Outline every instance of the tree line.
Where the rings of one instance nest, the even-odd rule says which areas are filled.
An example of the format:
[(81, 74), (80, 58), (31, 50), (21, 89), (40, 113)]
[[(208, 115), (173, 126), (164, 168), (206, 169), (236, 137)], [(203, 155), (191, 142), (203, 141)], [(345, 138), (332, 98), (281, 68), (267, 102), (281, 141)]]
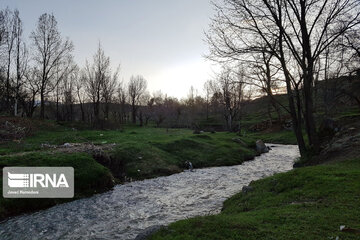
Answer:
[(54, 15), (45, 13), (40, 16), (34, 29), (27, 39), (23, 34), (23, 24), (18, 10), (11, 10), (7, 8), (0, 11), (0, 47), (1, 51), (0, 82), (0, 100), (1, 114), (28, 117), (38, 117), (42, 119), (55, 119), (59, 121), (82, 121), (90, 123), (96, 126), (108, 121), (119, 123), (130, 123), (146, 125), (151, 121), (157, 126), (184, 127), (198, 128), (199, 122), (205, 116), (205, 121), (210, 119), (214, 122), (223, 122), (229, 130), (234, 129), (234, 122), (239, 120), (240, 102), (244, 99), (243, 84), (234, 84), (232, 79), (241, 76), (230, 71), (222, 73), (217, 80), (207, 81), (204, 86), (205, 96), (200, 96), (194, 88), (189, 89), (188, 97), (180, 100), (166, 95), (160, 91), (150, 94), (147, 89), (147, 80), (141, 75), (134, 75), (126, 82), (119, 80), (120, 66), (115, 69), (111, 69), (111, 60), (105, 53), (100, 43), (91, 60), (87, 60), (84, 67), (77, 66), (73, 58), (74, 46), (70, 39), (62, 36), (58, 28), (58, 24)]
[[(23, 35), (23, 24), (20, 17), (19, 11), (6, 8), (0, 11), (0, 101), (1, 113), (27, 117), (51, 118), (61, 121), (84, 121), (96, 126), (108, 121), (118, 123), (137, 123), (142, 126), (152, 122), (157, 126), (201, 128), (202, 123), (215, 127), (220, 123), (221, 128), (231, 131), (239, 131), (239, 122), (243, 115), (243, 104), (257, 96), (265, 96), (268, 100), (269, 118), (272, 119), (271, 111), (275, 112), (279, 123), (285, 120), (284, 115), (290, 115), (292, 125), (303, 157), (309, 152), (319, 152), (320, 142), (316, 117), (317, 109), (316, 102), (319, 97), (319, 88), (325, 104), (325, 114), (331, 114), (331, 99), (341, 96), (346, 96), (360, 105), (360, 86), (359, 82), (360, 70), (360, 2), (356, 0), (223, 0), (213, 4), (217, 12), (205, 36), (210, 51), (206, 57), (222, 65), (222, 69), (215, 77), (204, 84), (203, 94), (199, 95), (195, 89), (191, 88), (187, 98), (179, 100), (158, 91), (150, 94), (147, 89), (147, 81), (142, 75), (135, 75), (125, 82), (120, 80), (120, 66), (113, 70), (110, 59), (105, 53), (100, 43), (93, 57), (82, 68), (73, 61), (74, 46), (70, 39), (62, 37), (54, 15), (45, 13), (40, 16), (36, 26), (27, 39)], [(331, 80), (341, 78), (341, 76), (355, 77), (348, 89)], [(287, 104), (275, 97), (277, 93), (287, 94)], [(309, 139), (309, 144), (305, 144), (305, 138)]]

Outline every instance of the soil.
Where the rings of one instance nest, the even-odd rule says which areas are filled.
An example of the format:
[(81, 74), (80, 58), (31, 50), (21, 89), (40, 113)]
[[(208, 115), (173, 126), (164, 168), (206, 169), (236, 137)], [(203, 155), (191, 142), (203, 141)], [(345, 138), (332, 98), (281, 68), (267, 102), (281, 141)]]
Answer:
[(336, 161), (341, 161), (353, 158), (360, 156), (360, 117), (353, 117), (350, 119), (345, 119), (339, 122), (340, 126), (340, 131), (336, 132), (334, 136), (322, 146), (322, 150), (318, 158), (316, 163), (320, 164), (323, 163), (328, 163)]

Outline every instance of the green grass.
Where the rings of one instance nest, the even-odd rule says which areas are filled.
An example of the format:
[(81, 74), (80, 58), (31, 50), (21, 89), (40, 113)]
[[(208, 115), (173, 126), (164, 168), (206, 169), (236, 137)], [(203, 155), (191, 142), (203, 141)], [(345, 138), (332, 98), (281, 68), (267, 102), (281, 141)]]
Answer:
[(232, 138), (236, 137), (236, 134), (223, 132), (214, 134), (208, 133), (204, 133), (197, 135), (192, 133), (192, 131), (184, 129), (171, 129), (170, 130), (153, 128), (145, 129), (136, 128), (138, 129), (127, 130), (119, 135), (123, 135), (122, 139), (112, 139), (119, 145), (111, 155), (118, 160), (123, 162), (125, 166), (125, 174), (129, 177), (140, 179), (172, 174), (181, 171), (185, 166), (184, 164), (186, 160), (191, 161), (195, 168), (241, 164), (242, 162), (253, 158), (256, 154), (251, 145), (247, 147), (233, 141)]
[(51, 131), (39, 131), (35, 134), (27, 138), (20, 143), (12, 142), (0, 145), (0, 154), (7, 155), (19, 152), (38, 151), (50, 151), (41, 147), (42, 144), (61, 145), (68, 142), (73, 143), (90, 142), (99, 145), (116, 143), (115, 150), (110, 153), (113, 159), (120, 162), (124, 167), (125, 175), (134, 179), (141, 179), (172, 174), (180, 171), (185, 167), (183, 163), (187, 160), (192, 162), (195, 168), (205, 167), (241, 164), (245, 160), (252, 159), (256, 154), (253, 143), (247, 140), (249, 147), (240, 144), (232, 141), (232, 138), (237, 137), (235, 133), (220, 132), (212, 134), (211, 133), (193, 134), (193, 130), (183, 129), (168, 129), (148, 127), (144, 128), (130, 126), (126, 126), (125, 130), (82, 130), (74, 131), (68, 128), (59, 126), (58, 128)]
[(176, 222), (149, 238), (153, 240), (179, 240), (236, 239), (252, 239), (256, 240), (265, 239), (335, 239), (337, 235), (342, 239), (359, 239), (359, 235), (339, 231), (340, 224), (360, 230), (360, 158), (342, 162), (297, 169), (260, 180), (252, 182), (253, 191), (246, 193), (239, 193), (225, 201), (222, 212), (218, 215), (193, 218)]
[[(223, 132), (194, 134), (191, 130), (183, 129), (144, 128), (129, 126), (124, 130), (73, 130), (64, 126), (57, 126), (50, 131), (46, 129), (40, 130), (20, 142), (8, 142), (0, 145), (0, 166), (74, 166), (75, 173), (76, 198), (87, 196), (100, 191), (107, 190), (112, 178), (110, 171), (98, 163), (89, 155), (82, 153), (67, 154), (61, 153), (56, 153), (56, 149), (41, 148), (41, 144), (60, 145), (67, 143), (86, 143), (90, 142), (99, 145), (116, 143), (114, 149), (108, 152), (111, 158), (111, 164), (115, 164), (115, 170), (109, 166), (114, 176), (123, 176), (134, 179), (143, 179), (172, 174), (182, 171), (185, 167), (185, 160), (192, 161), (194, 168), (240, 164), (244, 161), (253, 158), (256, 154), (253, 140), (243, 138), (244, 144), (236, 143), (231, 139), (238, 136), (234, 133)], [(6, 199), (0, 198), (0, 218), (25, 212), (48, 207), (64, 201), (60, 199), (28, 200), (18, 199)]]
[[(92, 194), (105, 191), (111, 189), (114, 183), (112, 176), (109, 170), (98, 163), (89, 155), (84, 153), (64, 154), (36, 153), (29, 153), (31, 154), (12, 156), (4, 156), (0, 157), (0, 166), (4, 167), (9, 166), (47, 166), (51, 167), (62, 166), (70, 166), (74, 168), (75, 186), (75, 199), (92, 195)], [(0, 220), (8, 216), (14, 215), (25, 212), (46, 208), (73, 199), (6, 199), (1, 196), (0, 199)], [(0, 186), (0, 190), (2, 193), (2, 173), (1, 171)]]
[(296, 137), (293, 131), (283, 130), (280, 131), (268, 133), (258, 132), (243, 132), (242, 136), (251, 140), (255, 141), (258, 139), (260, 139), (267, 143), (287, 144), (291, 144), (296, 145), (297, 143)]

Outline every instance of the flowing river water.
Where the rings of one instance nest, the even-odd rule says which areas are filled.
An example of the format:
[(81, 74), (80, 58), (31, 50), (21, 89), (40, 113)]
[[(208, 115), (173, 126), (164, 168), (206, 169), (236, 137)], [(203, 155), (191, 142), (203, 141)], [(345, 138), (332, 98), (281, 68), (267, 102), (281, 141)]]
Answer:
[(293, 162), (299, 155), (297, 146), (289, 145), (267, 144), (273, 148), (269, 153), (263, 154), (255, 159), (236, 166), (205, 168), (191, 172), (187, 171), (169, 176), (134, 182), (115, 186), (113, 190), (105, 193), (59, 205), (34, 213), (11, 218), (4, 222), (0, 223), (0, 239), (119, 239), (124, 240), (133, 239), (146, 228), (158, 225), (166, 225), (175, 221), (200, 215), (216, 214), (220, 211), (224, 200), (241, 190), (243, 186), (247, 185), (252, 181), (280, 172), (284, 172), (292, 169)]

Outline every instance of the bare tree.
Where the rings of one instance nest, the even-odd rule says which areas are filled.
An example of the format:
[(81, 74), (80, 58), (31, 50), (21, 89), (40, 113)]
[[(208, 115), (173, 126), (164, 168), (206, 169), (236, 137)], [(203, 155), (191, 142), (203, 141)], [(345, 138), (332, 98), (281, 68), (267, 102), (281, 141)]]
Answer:
[[(358, 0), (328, 0), (310, 1), (302, 0), (298, 1), (292, 0), (278, 1), (260, 0), (256, 1), (244, 0), (224, 0), (224, 6), (218, 6), (218, 14), (207, 37), (211, 48), (211, 58), (223, 61), (227, 59), (238, 60), (246, 53), (259, 51), (260, 43), (265, 42), (268, 50), (274, 54), (280, 65), (286, 81), (290, 110), (300, 150), (302, 157), (307, 151), (301, 130), (301, 116), (303, 112), (307, 133), (311, 147), (317, 152), (319, 148), (319, 139), (317, 135), (314, 113), (313, 90), (315, 70), (315, 64), (320, 55), (327, 47), (332, 45), (338, 38), (360, 23), (359, 19), (360, 13)], [(304, 111), (295, 103), (293, 91), (293, 77), (289, 63), (289, 59), (293, 59), (299, 67), (303, 96), (303, 105)]]
[(105, 119), (108, 119), (109, 117), (109, 108), (114, 99), (114, 95), (117, 88), (118, 80), (118, 76), (120, 67), (118, 67), (116, 71), (115, 71), (113, 75), (110, 75), (105, 78), (102, 84), (103, 92), (103, 98), (105, 106), (104, 111), (104, 115)]
[(85, 85), (85, 90), (92, 103), (94, 116), (94, 123), (98, 125), (100, 118), (100, 112), (102, 103), (104, 103), (104, 107), (103, 111), (105, 119), (108, 119), (109, 115), (109, 108), (114, 99), (115, 92), (117, 89), (119, 69), (119, 66), (113, 74), (110, 65), (110, 58), (106, 56), (104, 51), (99, 43), (97, 51), (93, 57), (93, 64), (86, 63), (86, 66), (83, 72), (83, 78)]
[[(68, 70), (66, 74), (64, 74), (63, 78), (58, 86), (59, 87), (60, 85), (62, 97), (61, 102), (63, 113), (61, 119), (64, 120), (69, 121), (73, 121), (73, 106), (75, 102), (75, 87), (79, 77), (79, 70), (78, 66), (74, 63), (72, 63)], [(58, 105), (57, 107), (57, 115), (59, 114)]]
[(165, 96), (164, 95), (161, 91), (158, 91), (153, 93), (151, 98), (148, 103), (148, 105), (152, 112), (152, 117), (157, 127), (161, 127), (160, 126), (166, 119), (166, 111), (164, 107), (165, 100)]
[(18, 114), (18, 103), (20, 96), (21, 89), (24, 83), (24, 80), (27, 69), (28, 63), (28, 52), (25, 44), (22, 38), (23, 29), (22, 24), (22, 22), (19, 15), (19, 11), (15, 9), (14, 16), (14, 20), (15, 42), (15, 49), (14, 53), (15, 63), (16, 74), (14, 90), (15, 99), (14, 106), (14, 115), (17, 116)]
[(67, 70), (66, 68), (58, 66), (67, 66), (70, 61), (71, 55), (70, 55), (73, 49), (73, 44), (69, 39), (63, 40), (58, 29), (56, 20), (54, 15), (45, 13), (40, 16), (36, 29), (31, 33), (31, 37), (33, 44), (33, 58), (37, 67), (41, 75), (40, 94), (41, 105), (40, 114), (41, 119), (45, 117), (45, 98), (49, 92), (51, 92), (57, 85), (61, 79), (61, 77), (55, 77), (63, 75)]
[(4, 40), (6, 32), (6, 28), (5, 21), (6, 23), (5, 16), (5, 12), (4, 10), (0, 10), (0, 46), (4, 44)]
[(206, 117), (207, 121), (209, 118), (210, 104), (211, 92), (212, 94), (211, 80), (209, 80), (204, 83), (205, 98), (206, 104)]
[(120, 123), (125, 123), (126, 121), (126, 107), (127, 93), (126, 88), (123, 82), (120, 82), (117, 87), (117, 101), (120, 106), (119, 113), (119, 119)]
[(137, 111), (139, 106), (138, 105), (140, 101), (140, 97), (143, 95), (146, 90), (147, 86), (147, 82), (143, 76), (139, 75), (135, 76), (131, 76), (128, 86), (128, 92), (132, 109), (132, 123), (136, 124), (136, 117)]
[(1, 9), (0, 12), (0, 63), (0, 110), (2, 111), (7, 108), (6, 99), (6, 77), (5, 70), (6, 60), (3, 55), (5, 43), (6, 35), (7, 35), (6, 31), (7, 29), (6, 25), (7, 19), (6, 10)]
[(103, 96), (103, 91), (104, 81), (109, 78), (110, 72), (110, 58), (105, 56), (104, 51), (99, 43), (97, 51), (93, 57), (93, 62), (91, 66), (87, 61), (85, 69), (86, 77), (85, 76), (86, 81), (85, 83), (86, 87), (86, 91), (88, 95), (92, 102), (94, 115), (96, 124), (100, 118), (99, 113), (100, 115), (100, 104), (102, 100)]
[[(344, 43), (345, 47), (349, 48), (352, 50), (351, 59), (350, 57), (351, 62), (355, 62), (357, 64), (356, 65), (353, 70), (352, 68), (351, 70), (355, 71), (357, 75), (360, 75), (360, 31), (359, 29), (358, 29), (351, 31), (345, 35), (346, 42)], [(349, 72), (352, 73), (352, 71)]]
[(139, 100), (139, 104), (140, 106), (137, 115), (141, 126), (147, 125), (150, 118), (151, 118), (151, 114), (149, 111), (149, 105), (151, 98), (150, 94), (148, 92), (144, 92), (141, 96)]
[(79, 104), (81, 112), (81, 121), (85, 122), (85, 109), (84, 104), (86, 100), (85, 86), (84, 86), (86, 82), (86, 73), (83, 72), (78, 69), (77, 71), (74, 71), (74, 83), (77, 100), (76, 102)]
[(15, 18), (13, 12), (8, 8), (6, 8), (4, 12), (5, 26), (5, 40), (6, 70), (5, 90), (6, 94), (6, 104), (9, 108), (10, 106), (11, 90), (11, 69), (12, 57), (13, 55), (16, 36), (15, 22)]
[(36, 108), (38, 104), (36, 102), (36, 97), (40, 91), (41, 85), (41, 77), (39, 72), (37, 68), (34, 67), (28, 70), (27, 70), (24, 76), (25, 78), (25, 82), (24, 87), (26, 90), (26, 94), (22, 97), (20, 99), (22, 106), (25, 112), (27, 117), (32, 117)]
[(240, 77), (241, 73), (236, 73), (232, 72), (230, 68), (225, 67), (221, 72), (218, 77), (217, 81), (215, 83), (212, 87), (215, 94), (219, 96), (221, 100), (220, 101), (223, 106), (223, 115), (226, 125), (227, 131), (233, 131), (235, 128), (234, 122), (239, 119), (240, 107), (243, 97), (243, 85), (244, 87), (243, 81)]
[(249, 59), (245, 62), (240, 63), (246, 67), (246, 79), (243, 84), (252, 85), (259, 89), (261, 93), (265, 93), (268, 98), (268, 112), (270, 123), (272, 125), (271, 105), (277, 113), (278, 121), (280, 123), (282, 119), (281, 115), (281, 111), (280, 107), (288, 111), (287, 107), (286, 107), (280, 102), (278, 102), (274, 96), (274, 92), (282, 85), (282, 79), (279, 79), (281, 71), (279, 67), (275, 61), (274, 63), (274, 55), (270, 52), (268, 52), (264, 47), (264, 50), (258, 53), (253, 53), (248, 55)]

